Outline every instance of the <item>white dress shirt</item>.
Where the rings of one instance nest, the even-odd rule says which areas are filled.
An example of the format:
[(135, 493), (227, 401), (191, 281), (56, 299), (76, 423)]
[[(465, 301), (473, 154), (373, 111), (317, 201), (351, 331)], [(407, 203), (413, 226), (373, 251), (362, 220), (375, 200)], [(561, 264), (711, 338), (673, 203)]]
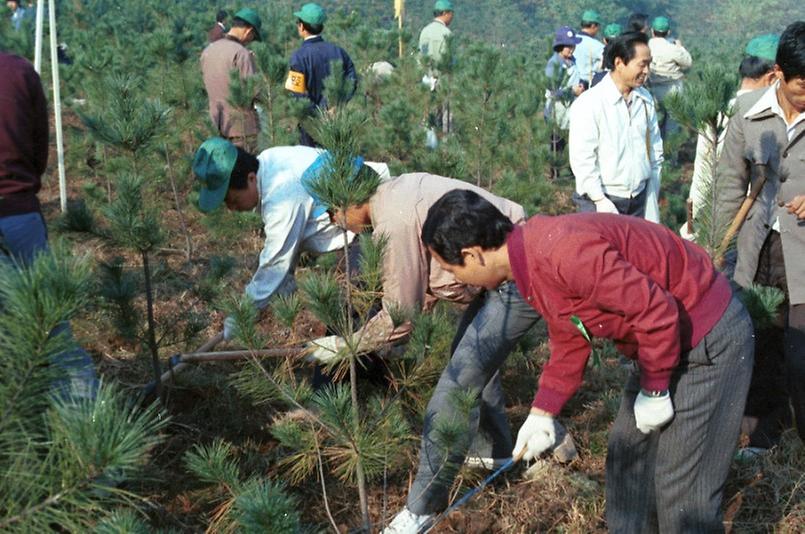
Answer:
[(572, 104), (570, 113), (569, 150), (570, 164), (576, 180), (576, 192), (580, 195), (588, 195), (592, 201), (600, 199), (606, 194), (624, 198), (632, 198), (648, 187), (645, 219), (659, 223), (658, 199), (661, 169), (663, 158), (663, 145), (658, 124), (654, 101), (649, 92), (641, 87), (631, 91), (629, 106), (608, 73), (597, 85), (581, 94)]

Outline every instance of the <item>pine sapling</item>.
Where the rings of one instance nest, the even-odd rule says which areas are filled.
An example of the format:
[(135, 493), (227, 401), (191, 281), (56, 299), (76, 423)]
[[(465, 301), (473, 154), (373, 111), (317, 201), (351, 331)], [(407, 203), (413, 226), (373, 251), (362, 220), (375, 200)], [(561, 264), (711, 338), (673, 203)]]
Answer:
[(147, 340), (152, 359), (152, 365), (156, 383), (156, 392), (164, 401), (160, 378), (161, 374), (156, 336), (156, 328), (153, 309), (154, 305), (151, 268), (149, 258), (153, 250), (163, 242), (163, 236), (155, 209), (146, 206), (143, 197), (143, 180), (135, 175), (122, 175), (117, 182), (115, 199), (104, 211), (109, 222), (111, 239), (119, 245), (138, 252), (142, 261), (147, 308)]

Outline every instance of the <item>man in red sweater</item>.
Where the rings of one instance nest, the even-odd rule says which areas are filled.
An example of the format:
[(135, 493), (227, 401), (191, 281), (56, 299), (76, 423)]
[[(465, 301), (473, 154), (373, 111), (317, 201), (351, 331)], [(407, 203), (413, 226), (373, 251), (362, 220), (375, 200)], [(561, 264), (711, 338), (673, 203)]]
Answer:
[[(48, 154), (48, 124), (47, 105), (40, 79), (30, 62), (19, 56), (0, 52), (0, 153), (0, 262), (12, 260), (23, 266), (30, 264), (37, 255), (47, 252), (47, 231), (37, 195), (41, 185), (41, 175), (46, 171)], [(66, 394), (82, 397), (93, 397), (98, 384), (93, 362), (86, 352), (77, 345), (54, 356), (53, 362), (63, 373), (54, 387)], [(73, 339), (68, 323), (61, 323), (50, 335), (62, 334), (67, 339)]]
[(726, 477), (736, 443), (752, 369), (753, 351), (753, 326), (745, 309), (733, 294), (727, 280), (715, 270), (705, 251), (661, 226), (639, 219), (603, 214), (582, 214), (532, 217), (525, 225), (516, 227), (492, 205), (471, 191), (450, 191), (430, 208), (421, 239), (441, 266), (465, 283), (491, 288), (512, 279), (524, 297), (546, 320), (551, 346), (551, 357), (544, 367), (530, 414), (519, 431), (513, 456), (525, 449), (525, 460), (537, 457), (555, 442), (555, 418), (580, 385), (591, 350), (581, 330), (597, 337), (615, 339), (621, 352), (635, 362), (633, 372), (625, 388), (619, 412), (610, 433), (607, 462), (607, 527), (614, 532), (700, 532), (723, 531), (720, 505)]

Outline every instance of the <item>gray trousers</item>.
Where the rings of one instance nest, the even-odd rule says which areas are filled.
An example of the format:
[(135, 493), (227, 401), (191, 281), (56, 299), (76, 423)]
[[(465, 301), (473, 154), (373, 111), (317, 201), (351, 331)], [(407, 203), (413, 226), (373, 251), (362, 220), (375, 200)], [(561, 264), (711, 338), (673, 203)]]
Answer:
[(672, 377), (670, 388), (675, 414), (671, 422), (660, 431), (645, 435), (636, 429), (633, 408), (639, 389), (639, 372), (633, 372), (626, 385), (618, 414), (610, 433), (606, 466), (606, 513), (609, 532), (617, 533), (696, 533), (723, 532), (721, 500), (729, 468), (736, 446), (753, 364), (753, 326), (748, 314), (738, 299), (733, 297), (729, 307), (708, 335), (688, 353), (684, 354)]
[[(407, 508), (414, 513), (422, 515), (440, 512), (447, 507), (450, 487), (457, 471), (468, 453), (482, 457), (503, 458), (510, 457), (513, 447), (511, 432), (505, 409), (505, 400), (498, 371), (518, 341), (541, 317), (521, 296), (514, 283), (508, 282), (493, 290), (487, 291), (473, 302), (465, 312), (454, 340), (451, 359), (441, 375), (426, 410), (418, 471), (408, 497)], [(445, 447), (439, 433), (439, 421), (465, 425), (467, 438), (452, 447)], [(465, 392), (473, 392), (480, 397), (469, 410), (463, 409), (455, 399)]]

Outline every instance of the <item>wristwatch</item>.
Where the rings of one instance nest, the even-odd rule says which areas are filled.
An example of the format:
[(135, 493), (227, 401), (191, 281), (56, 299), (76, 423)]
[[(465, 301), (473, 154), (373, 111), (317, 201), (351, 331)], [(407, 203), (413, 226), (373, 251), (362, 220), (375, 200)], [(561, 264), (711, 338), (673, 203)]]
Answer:
[(655, 398), (663, 397), (669, 394), (669, 389), (663, 390), (647, 390), (641, 388), (641, 393), (645, 396)]

